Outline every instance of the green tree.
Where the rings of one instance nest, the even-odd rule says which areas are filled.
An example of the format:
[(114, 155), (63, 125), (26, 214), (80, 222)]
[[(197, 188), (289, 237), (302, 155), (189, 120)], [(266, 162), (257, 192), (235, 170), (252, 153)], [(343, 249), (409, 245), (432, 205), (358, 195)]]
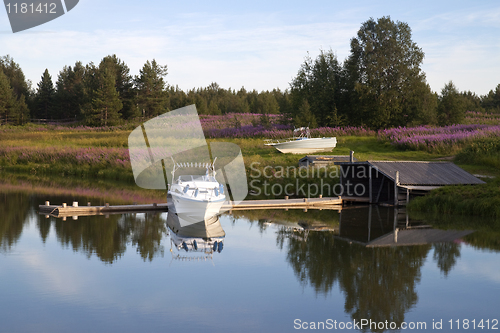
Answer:
[(238, 92), (233, 92), (235, 93), (231, 94), (230, 99), (227, 106), (226, 113), (232, 112), (233, 113), (249, 113), (250, 111), (250, 107), (246, 98), (246, 91), (243, 86)]
[(208, 114), (208, 109), (207, 100), (201, 94), (197, 93), (190, 94), (194, 96), (194, 102), (197, 108), (198, 113), (201, 114)]
[(15, 95), (18, 100), (24, 95), (26, 99), (30, 97), (30, 90), (31, 82), (25, 78), (24, 74), (19, 64), (17, 64), (9, 55), (5, 55), (7, 56), (0, 57), (0, 68), (8, 78), (11, 86)]
[(100, 86), (99, 80), (100, 76), (99, 69), (91, 62), (85, 66), (83, 77), (83, 98), (81, 106), (81, 113), (84, 117), (86, 123), (93, 123), (92, 117), (94, 105), (93, 104), (94, 100), (97, 98), (96, 93)]
[(295, 126), (298, 127), (307, 127), (314, 128), (318, 126), (317, 123), (316, 119), (314, 115), (311, 111), (311, 109), (307, 100), (303, 100), (302, 105), (298, 108), (294, 121)]
[(462, 122), (465, 117), (466, 108), (466, 104), (464, 99), (452, 81), (444, 86), (439, 97), (438, 112), (439, 125), (445, 125), (458, 124)]
[(7, 114), (9, 118), (9, 122), (15, 124), (23, 124), (29, 120), (30, 112), (27, 104), (31, 101), (31, 94), (30, 92), (31, 82), (25, 79), (24, 73), (22, 71), (19, 64), (15, 63), (9, 55), (0, 58), (0, 70), (6, 77), (9, 85), (12, 90), (12, 93), (15, 99), (10, 105)]
[(115, 87), (123, 106), (121, 110), (119, 111), (123, 118), (127, 119), (140, 116), (138, 111), (134, 104), (134, 93), (135, 95), (133, 78), (130, 74), (130, 69), (125, 63), (114, 54), (102, 59), (101, 63), (99, 67), (107, 67), (115, 76)]
[(10, 85), (10, 83), (7, 77), (4, 72), (0, 70), (0, 124), (7, 123), (12, 113), (12, 109), (14, 108), (15, 104), (15, 99), (13, 90)]
[(81, 62), (76, 62), (73, 68), (70, 66), (66, 66), (59, 72), (58, 79), (56, 83), (55, 103), (56, 103), (58, 111), (57, 112), (60, 118), (64, 119), (73, 118), (77, 118), (81, 116), (81, 107), (84, 102), (84, 86), (83, 82), (84, 80), (85, 68)]
[(410, 27), (406, 23), (393, 21), (388, 17), (382, 17), (376, 21), (372, 18), (363, 23), (355, 38), (351, 38), (351, 54), (344, 65), (346, 89), (349, 93), (349, 100), (353, 102), (348, 112), (351, 119), (355, 119), (358, 124), (366, 124), (372, 127), (379, 128), (389, 126), (403, 125), (413, 120), (425, 107), (417, 102), (422, 94), (429, 96), (431, 92), (425, 82), (425, 74), (420, 68), (425, 54), (412, 39)]
[(174, 86), (170, 86), (168, 90), (170, 109), (173, 110), (183, 107), (190, 104), (193, 104), (188, 102), (188, 98), (187, 94), (176, 85), (174, 88)]
[(290, 84), (290, 89), (292, 108), (292, 115), (295, 119), (300, 109), (303, 105), (306, 99), (310, 105), (310, 110), (318, 122), (322, 126), (336, 126), (341, 122), (341, 118), (338, 112), (338, 105), (340, 101), (341, 90), (342, 72), (340, 65), (335, 54), (331, 50), (327, 51), (320, 50), (320, 55), (313, 61), (308, 54), (297, 75)]
[(51, 76), (47, 68), (42, 75), (41, 80), (38, 84), (38, 88), (35, 97), (35, 104), (34, 117), (37, 118), (52, 119), (56, 117), (57, 119), (57, 114), (55, 111), (55, 91)]
[(483, 108), (489, 111), (498, 112), (500, 112), (500, 84), (496, 86), (495, 90), (490, 90), (488, 94), (487, 95), (482, 97), (481, 103)]
[(272, 92), (264, 91), (266, 92), (261, 92), (259, 95), (260, 105), (262, 112), (259, 113), (272, 114), (277, 114), (280, 112), (280, 108), (275, 96)]
[(120, 117), (119, 111), (121, 110), (123, 106), (119, 98), (119, 95), (116, 89), (115, 73), (104, 66), (99, 71), (99, 87), (93, 94), (92, 100), (87, 110), (86, 121), (89, 125), (94, 125), (107, 126), (116, 124)]
[(411, 126), (424, 125), (422, 124), (437, 125), (438, 123), (437, 109), (438, 101), (438, 97), (437, 93), (433, 93), (427, 83), (422, 82), (419, 84), (415, 84), (414, 93), (408, 96), (408, 106), (405, 114), (401, 114), (398, 121), (399, 124), (406, 124)]
[(168, 108), (168, 95), (166, 89), (166, 83), (163, 78), (167, 75), (167, 66), (162, 66), (157, 63), (155, 59), (150, 62), (148, 60), (140, 71), (140, 75), (135, 77), (135, 82), (137, 90), (137, 97), (138, 107), (141, 114), (147, 117), (155, 116), (165, 112)]
[(478, 96), (474, 93), (470, 91), (466, 91), (468, 92), (462, 92), (461, 95), (463, 98), (465, 104), (466, 110), (467, 111), (483, 112), (485, 111), (483, 107), (482, 106), (482, 102), (481, 97)]
[(213, 115), (220, 115), (221, 113), (221, 111), (218, 106), (215, 100), (211, 100), (208, 106), (208, 114)]
[(21, 95), (19, 99), (17, 100), (16, 101), (16, 110), (15, 114), (17, 119), (15, 123), (19, 125), (21, 125), (29, 121), (30, 119), (30, 111), (28, 106), (26, 102), (25, 95)]

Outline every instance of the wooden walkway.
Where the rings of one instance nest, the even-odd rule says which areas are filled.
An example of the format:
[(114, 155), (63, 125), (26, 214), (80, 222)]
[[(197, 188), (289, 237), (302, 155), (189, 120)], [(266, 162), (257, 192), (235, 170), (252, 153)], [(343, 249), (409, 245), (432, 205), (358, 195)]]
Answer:
[(328, 197), (326, 198), (314, 198), (292, 199), (255, 200), (246, 200), (233, 207), (230, 203), (223, 205), (222, 208), (226, 210), (242, 210), (265, 209), (331, 209), (342, 210), (342, 199), (339, 197)]
[[(39, 205), (39, 213), (59, 217), (82, 216), (102, 215), (126, 213), (134, 213), (158, 211), (168, 211), (168, 203), (159, 203), (157, 204), (133, 205), (119, 205), (113, 206), (109, 205), (101, 206), (85, 206), (55, 205)], [(244, 210), (267, 209), (329, 209), (342, 210), (342, 200), (339, 196), (334, 198), (315, 198), (293, 199), (257, 200), (246, 200), (233, 207), (233, 203), (228, 202), (222, 206), (222, 210)]]

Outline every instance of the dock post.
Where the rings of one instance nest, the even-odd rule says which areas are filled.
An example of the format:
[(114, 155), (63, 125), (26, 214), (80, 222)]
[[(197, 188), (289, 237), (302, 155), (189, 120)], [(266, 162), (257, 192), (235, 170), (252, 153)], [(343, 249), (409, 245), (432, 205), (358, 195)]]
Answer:
[(395, 179), (394, 184), (394, 205), (397, 206), (398, 206), (398, 194), (399, 176), (399, 171), (396, 171)]
[(354, 152), (352, 149), (350, 152), (350, 162), (353, 163), (354, 161), (354, 156), (353, 158)]
[(49, 201), (45, 201), (45, 206), (49, 206), (50, 204), (50, 202)]
[(398, 218), (398, 209), (396, 208), (394, 208), (394, 243), (397, 243), (397, 241), (399, 229), (397, 226)]
[(372, 206), (370, 203), (369, 207), (369, 211), (368, 224), (368, 236), (367, 243), (369, 243), (371, 239), (371, 233), (372, 217)]
[(370, 164), (368, 168), (369, 170), (369, 190), (368, 188), (369, 194), (369, 203), (371, 204), (373, 199), (372, 198), (372, 167)]

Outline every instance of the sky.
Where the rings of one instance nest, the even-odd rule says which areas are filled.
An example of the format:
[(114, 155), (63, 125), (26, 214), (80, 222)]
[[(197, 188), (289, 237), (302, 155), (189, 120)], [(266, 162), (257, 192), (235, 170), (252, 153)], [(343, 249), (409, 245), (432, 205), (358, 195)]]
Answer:
[(479, 95), (486, 94), (500, 83), (500, 0), (423, 0), (416, 2), (400, 1), (339, 1), (329, 0), (289, 1), (256, 0), (249, 2), (217, 0), (208, 1), (132, 0), (80, 0), (78, 5), (61, 17), (47, 23), (22, 32), (12, 33), (6, 10), (0, 9), (0, 57), (9, 54), (22, 68), (26, 77), (33, 82), (34, 89), (47, 67), (54, 82), (64, 66), (72, 66), (77, 61), (99, 63), (104, 56), (115, 54), (129, 66), (132, 75), (137, 75), (146, 61), (154, 59), (160, 64), (168, 66), (167, 82), (184, 90), (206, 86), (215, 81), (223, 88), (255, 90), (287, 89), (308, 54), (314, 59), (322, 50), (332, 50), (342, 63), (350, 53), (350, 39), (354, 37), (362, 24), (369, 19), (390, 16), (392, 20), (407, 23), (412, 30), (412, 39), (425, 53), (422, 69), (432, 90), (438, 93), (451, 80), (460, 91), (471, 91)]

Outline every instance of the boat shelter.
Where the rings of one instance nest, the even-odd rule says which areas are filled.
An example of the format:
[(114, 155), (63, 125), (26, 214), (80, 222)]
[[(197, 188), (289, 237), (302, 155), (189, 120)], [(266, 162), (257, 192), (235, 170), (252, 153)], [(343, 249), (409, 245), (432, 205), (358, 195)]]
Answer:
[[(299, 160), (299, 167), (310, 167), (308, 166), (322, 167), (333, 166), (335, 162), (346, 162), (350, 161), (350, 155), (307, 155)], [(358, 159), (353, 159), (356, 161)]]
[(351, 197), (355, 200), (373, 203), (388, 203), (396, 205), (408, 203), (411, 196), (424, 194), (433, 189), (448, 185), (473, 185), (485, 183), (483, 181), (475, 177), (451, 162), (419, 161), (370, 161), (356, 162), (335, 162), (339, 167), (340, 181), (343, 191), (342, 197)]

